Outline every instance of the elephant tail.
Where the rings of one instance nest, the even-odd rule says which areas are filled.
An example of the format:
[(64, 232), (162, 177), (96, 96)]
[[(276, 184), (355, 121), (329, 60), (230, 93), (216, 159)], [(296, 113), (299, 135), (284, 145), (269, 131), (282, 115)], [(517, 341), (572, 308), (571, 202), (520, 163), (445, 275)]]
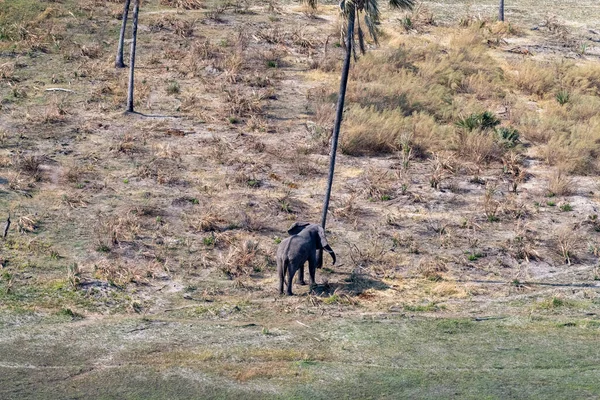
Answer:
[(285, 256), (283, 263), (283, 267), (281, 271), (278, 273), (280, 273), (280, 277), (279, 277), (284, 283), (284, 285), (287, 285), (286, 276), (287, 274), (288, 276), (289, 259), (286, 257)]

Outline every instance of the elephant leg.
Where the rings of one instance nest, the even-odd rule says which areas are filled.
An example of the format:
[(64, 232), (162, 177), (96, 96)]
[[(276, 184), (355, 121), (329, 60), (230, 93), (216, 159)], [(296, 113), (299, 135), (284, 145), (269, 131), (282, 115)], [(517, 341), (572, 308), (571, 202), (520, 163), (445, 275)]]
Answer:
[(287, 295), (291, 296), (292, 294), (293, 296), (292, 290), (292, 286), (293, 280), (296, 270), (293, 265), (289, 264), (288, 267), (288, 276), (287, 291)]
[(285, 273), (286, 272), (285, 267), (285, 263), (278, 260), (277, 266), (279, 281), (279, 294), (283, 294), (284, 283)]
[(306, 285), (306, 283), (304, 279), (304, 264), (299, 268), (298, 273), (297, 283), (301, 285)]
[(309, 282), (311, 287), (316, 285), (315, 277), (317, 265), (317, 260), (315, 259), (316, 257), (314, 258), (310, 258), (309, 261)]

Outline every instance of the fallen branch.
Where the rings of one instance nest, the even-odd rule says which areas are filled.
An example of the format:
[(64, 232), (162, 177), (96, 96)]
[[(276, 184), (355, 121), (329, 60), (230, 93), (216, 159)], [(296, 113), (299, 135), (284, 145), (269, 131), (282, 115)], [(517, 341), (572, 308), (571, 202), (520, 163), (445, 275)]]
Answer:
[(75, 91), (69, 89), (59, 88), (49, 88), (44, 90), (47, 92), (51, 92), (58, 91), (71, 93), (75, 93)]

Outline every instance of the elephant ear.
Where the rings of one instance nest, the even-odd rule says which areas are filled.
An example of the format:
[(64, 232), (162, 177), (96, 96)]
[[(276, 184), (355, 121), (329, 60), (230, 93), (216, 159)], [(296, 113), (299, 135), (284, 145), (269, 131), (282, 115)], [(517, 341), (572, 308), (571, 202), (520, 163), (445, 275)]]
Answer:
[(325, 237), (325, 233), (323, 228), (320, 226), (318, 226), (319, 244), (318, 248), (321, 249), (322, 249), (328, 246), (328, 243)]
[(311, 224), (307, 222), (295, 222), (287, 231), (289, 235), (295, 235), (299, 233), (308, 226)]

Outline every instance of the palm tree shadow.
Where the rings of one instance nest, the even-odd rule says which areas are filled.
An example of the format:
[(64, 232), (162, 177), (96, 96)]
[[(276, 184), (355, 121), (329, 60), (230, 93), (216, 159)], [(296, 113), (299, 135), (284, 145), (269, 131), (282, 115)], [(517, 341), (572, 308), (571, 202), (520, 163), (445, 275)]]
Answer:
[(346, 279), (336, 282), (326, 282), (315, 287), (312, 290), (315, 295), (327, 297), (332, 295), (337, 292), (341, 292), (353, 296), (359, 295), (370, 289), (379, 291), (389, 289), (389, 286), (382, 281), (373, 277), (364, 274), (354, 273), (349, 273)]
[(141, 117), (150, 118), (173, 118), (175, 119), (179, 118), (183, 118), (183, 116), (179, 115), (160, 115), (146, 114), (136, 111), (125, 111), (124, 114), (127, 115), (136, 115)]

